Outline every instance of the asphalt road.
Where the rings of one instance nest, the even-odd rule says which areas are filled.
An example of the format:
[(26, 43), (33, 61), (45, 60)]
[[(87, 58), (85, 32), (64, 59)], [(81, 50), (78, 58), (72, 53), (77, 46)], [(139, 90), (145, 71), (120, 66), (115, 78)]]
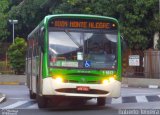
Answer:
[[(152, 115), (160, 114), (160, 89), (137, 88), (122, 88), (121, 95), (121, 97), (117, 99), (113, 99), (107, 100), (106, 105), (105, 107), (100, 107), (96, 106), (96, 99), (89, 100), (86, 104), (82, 105), (80, 105), (76, 103), (72, 103), (69, 101), (65, 101), (59, 104), (57, 108), (51, 109), (52, 108), (46, 109), (39, 109), (35, 100), (33, 100), (29, 99), (29, 95), (27, 86), (22, 85), (0, 85), (0, 92), (7, 94), (6, 101), (1, 104), (0, 103), (1, 112), (0, 110), (0, 115), (51, 115), (111, 115), (124, 114), (128, 115), (133, 114), (137, 115), (138, 114), (154, 114)], [(52, 107), (52, 103), (50, 104), (51, 106), (49, 107)]]

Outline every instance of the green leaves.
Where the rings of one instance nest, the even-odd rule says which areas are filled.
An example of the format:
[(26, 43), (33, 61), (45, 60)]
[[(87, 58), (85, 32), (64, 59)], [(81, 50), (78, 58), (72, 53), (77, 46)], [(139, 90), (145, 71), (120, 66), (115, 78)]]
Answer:
[(44, 16), (48, 14), (48, 13), (45, 9), (45, 8), (42, 9), (41, 7), (45, 1), (46, 0), (26, 0), (22, 2), (21, 2), (16, 6), (12, 6), (11, 10), (9, 12), (9, 18), (13, 18), (19, 20), (18, 25), (17, 23), (15, 30), (16, 28), (17, 35), (18, 33), (20, 37), (21, 36), (25, 38), (26, 38), (29, 33), (37, 26), (44, 17)]
[(25, 60), (26, 48), (27, 46), (25, 40), (22, 38), (17, 37), (15, 40), (15, 43), (11, 45), (10, 46), (8, 50), (8, 54), (9, 56), (10, 62), (13, 68), (17, 74), (21, 74), (24, 73), (25, 65)]
[(7, 20), (8, 22), (7, 17), (8, 17), (7, 13), (6, 13), (9, 7), (9, 3), (8, 0), (0, 0), (0, 41), (4, 41), (2, 40), (6, 39), (7, 35), (9, 34), (7, 30)]
[(15, 28), (17, 34), (26, 38), (29, 33), (35, 28), (46, 15), (51, 14), (69, 13), (74, 14), (88, 14), (99, 15), (110, 16), (118, 19), (120, 26), (121, 33), (124, 37), (128, 44), (131, 49), (135, 49), (135, 43), (139, 49), (145, 49), (149, 47), (147, 46), (152, 46), (153, 36), (155, 32), (160, 32), (160, 24), (159, 5), (159, 0), (11, 0), (11, 5), (9, 6), (12, 6), (8, 15), (8, 11), (9, 5), (8, 0), (1, 0), (0, 3), (0, 39), (5, 38), (8, 34), (7, 27), (6, 27), (8, 19), (7, 18), (9, 14), (9, 18), (15, 19), (19, 20), (19, 21)]
[(112, 10), (112, 16), (117, 18), (119, 20), (121, 27), (121, 32), (128, 43), (129, 47), (132, 49), (146, 49), (147, 47), (152, 45), (152, 40), (155, 30), (154, 28), (160, 28), (160, 25), (159, 27), (155, 24), (152, 24), (155, 22), (158, 24), (158, 20), (157, 23), (155, 20), (155, 16), (154, 15), (158, 14), (157, 9), (158, 11), (158, 0), (121, 0), (117, 2), (114, 2), (112, 5), (116, 7), (113, 9)]
[(156, 26), (158, 25), (160, 21), (158, 19), (156, 15), (158, 14), (158, 0), (62, 0), (61, 2), (57, 3), (56, 7), (53, 8), (51, 5), (51, 8), (53, 13), (77, 13), (94, 14), (108, 16), (114, 17), (118, 19), (120, 23), (120, 26), (121, 32), (128, 44), (131, 49), (145, 49), (149, 46), (151, 46), (153, 36), (155, 31), (159, 30), (160, 26)]

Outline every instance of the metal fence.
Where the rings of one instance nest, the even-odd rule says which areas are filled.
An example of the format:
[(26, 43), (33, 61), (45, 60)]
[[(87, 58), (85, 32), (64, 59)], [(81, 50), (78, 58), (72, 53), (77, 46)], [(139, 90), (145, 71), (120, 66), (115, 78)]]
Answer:
[(145, 51), (144, 54), (144, 74), (146, 78), (160, 78), (160, 51), (156, 51), (148, 50), (150, 51)]
[(123, 77), (146, 78), (156, 79), (160, 79), (160, 51), (155, 51), (151, 49), (149, 50), (144, 51), (138, 50), (133, 50), (135, 51), (130, 50), (126, 50), (123, 55), (123, 70), (122, 68), (123, 72)]

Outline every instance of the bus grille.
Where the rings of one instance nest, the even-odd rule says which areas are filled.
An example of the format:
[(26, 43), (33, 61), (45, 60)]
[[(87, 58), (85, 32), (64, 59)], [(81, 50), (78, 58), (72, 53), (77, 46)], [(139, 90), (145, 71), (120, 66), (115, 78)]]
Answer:
[(82, 82), (75, 80), (64, 80), (65, 83), (77, 83), (90, 84), (101, 84), (101, 82), (99, 81), (88, 81)]
[(57, 92), (68, 93), (74, 93), (87, 94), (106, 94), (110, 92), (100, 90), (92, 89), (91, 89), (88, 91), (77, 91), (76, 88), (62, 88), (60, 89), (56, 89)]

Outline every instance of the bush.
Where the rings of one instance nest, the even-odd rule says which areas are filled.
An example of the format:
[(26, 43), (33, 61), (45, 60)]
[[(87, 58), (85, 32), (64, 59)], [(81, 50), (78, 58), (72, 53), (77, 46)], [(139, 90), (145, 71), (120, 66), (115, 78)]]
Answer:
[(15, 42), (14, 44), (10, 45), (8, 50), (8, 54), (10, 61), (10, 63), (12, 67), (15, 72), (15, 74), (23, 74), (25, 70), (25, 57), (27, 45), (24, 39), (22, 38), (16, 37)]

